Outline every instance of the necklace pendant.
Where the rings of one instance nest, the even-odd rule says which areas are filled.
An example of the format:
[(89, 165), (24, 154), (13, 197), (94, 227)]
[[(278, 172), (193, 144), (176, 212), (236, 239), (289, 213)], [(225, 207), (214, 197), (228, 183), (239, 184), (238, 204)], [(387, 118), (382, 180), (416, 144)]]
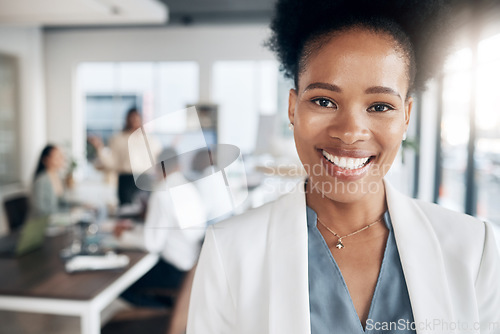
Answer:
[(340, 238), (335, 246), (336, 248), (340, 250), (340, 249), (344, 248), (344, 246), (341, 241), (341, 240)]

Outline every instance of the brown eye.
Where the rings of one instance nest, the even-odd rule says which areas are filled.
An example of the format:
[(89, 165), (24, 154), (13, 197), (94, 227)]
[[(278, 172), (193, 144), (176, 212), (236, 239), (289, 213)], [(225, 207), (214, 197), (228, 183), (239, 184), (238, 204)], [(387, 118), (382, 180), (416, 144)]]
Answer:
[(328, 108), (334, 108), (335, 106), (335, 104), (331, 101), (327, 99), (323, 98), (317, 98), (312, 100), (314, 103), (321, 107)]
[(386, 104), (376, 104), (372, 106), (367, 110), (374, 112), (385, 112), (391, 110), (395, 109), (394, 108)]

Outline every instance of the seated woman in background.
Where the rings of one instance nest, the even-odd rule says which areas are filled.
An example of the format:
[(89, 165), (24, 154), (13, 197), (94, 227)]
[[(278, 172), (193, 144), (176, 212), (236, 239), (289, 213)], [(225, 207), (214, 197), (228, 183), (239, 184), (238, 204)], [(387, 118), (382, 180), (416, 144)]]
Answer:
[(195, 186), (186, 179), (180, 169), (178, 158), (175, 150), (167, 148), (160, 155), (164, 160), (158, 167), (155, 189), (151, 194), (148, 202), (145, 225), (127, 226), (118, 226), (114, 233), (119, 237), (122, 246), (136, 246), (160, 255), (158, 263), (147, 273), (123, 293), (122, 297), (131, 303), (137, 306), (160, 307), (169, 307), (169, 300), (150, 292), (167, 289), (179, 289), (187, 274), (194, 266), (198, 258), (205, 232), (206, 214), (202, 199)]
[(65, 164), (65, 158), (63, 152), (56, 146), (48, 144), (42, 151), (35, 171), (32, 193), (32, 207), (34, 215), (49, 215), (55, 213), (59, 210), (64, 190), (63, 182), (59, 174)]

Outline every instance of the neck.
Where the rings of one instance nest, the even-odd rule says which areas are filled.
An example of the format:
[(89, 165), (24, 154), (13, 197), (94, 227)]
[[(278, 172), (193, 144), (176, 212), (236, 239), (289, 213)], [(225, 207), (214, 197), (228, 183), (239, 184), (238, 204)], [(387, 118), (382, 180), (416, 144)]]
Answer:
[(49, 174), (53, 175), (57, 175), (57, 173), (58, 173), (56, 168), (46, 168), (46, 172)]
[(385, 188), (383, 184), (379, 187), (380, 191), (376, 193), (370, 193), (362, 194), (359, 198), (346, 202), (342, 202), (331, 197), (341, 197), (339, 196), (329, 196), (317, 191), (311, 191), (308, 183), (306, 191), (306, 197), (307, 205), (311, 207), (317, 214), (319, 219), (326, 225), (339, 234), (347, 234), (364, 227), (380, 218), (387, 209), (385, 198)]

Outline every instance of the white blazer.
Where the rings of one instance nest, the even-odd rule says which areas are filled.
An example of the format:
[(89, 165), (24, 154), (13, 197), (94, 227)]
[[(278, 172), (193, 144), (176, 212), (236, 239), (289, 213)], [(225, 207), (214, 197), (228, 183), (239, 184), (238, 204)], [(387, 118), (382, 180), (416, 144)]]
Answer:
[[(290, 193), (271, 203), (213, 226), (208, 229), (193, 284), (189, 313), (187, 334), (310, 334), (310, 321), (308, 275), (308, 255), (305, 193), (303, 181)], [(385, 182), (387, 202), (412, 307), (417, 333), (479, 333), (496, 334), (500, 333), (500, 261), (491, 226), (469, 216), (444, 209), (436, 205), (412, 199), (403, 195)]]

